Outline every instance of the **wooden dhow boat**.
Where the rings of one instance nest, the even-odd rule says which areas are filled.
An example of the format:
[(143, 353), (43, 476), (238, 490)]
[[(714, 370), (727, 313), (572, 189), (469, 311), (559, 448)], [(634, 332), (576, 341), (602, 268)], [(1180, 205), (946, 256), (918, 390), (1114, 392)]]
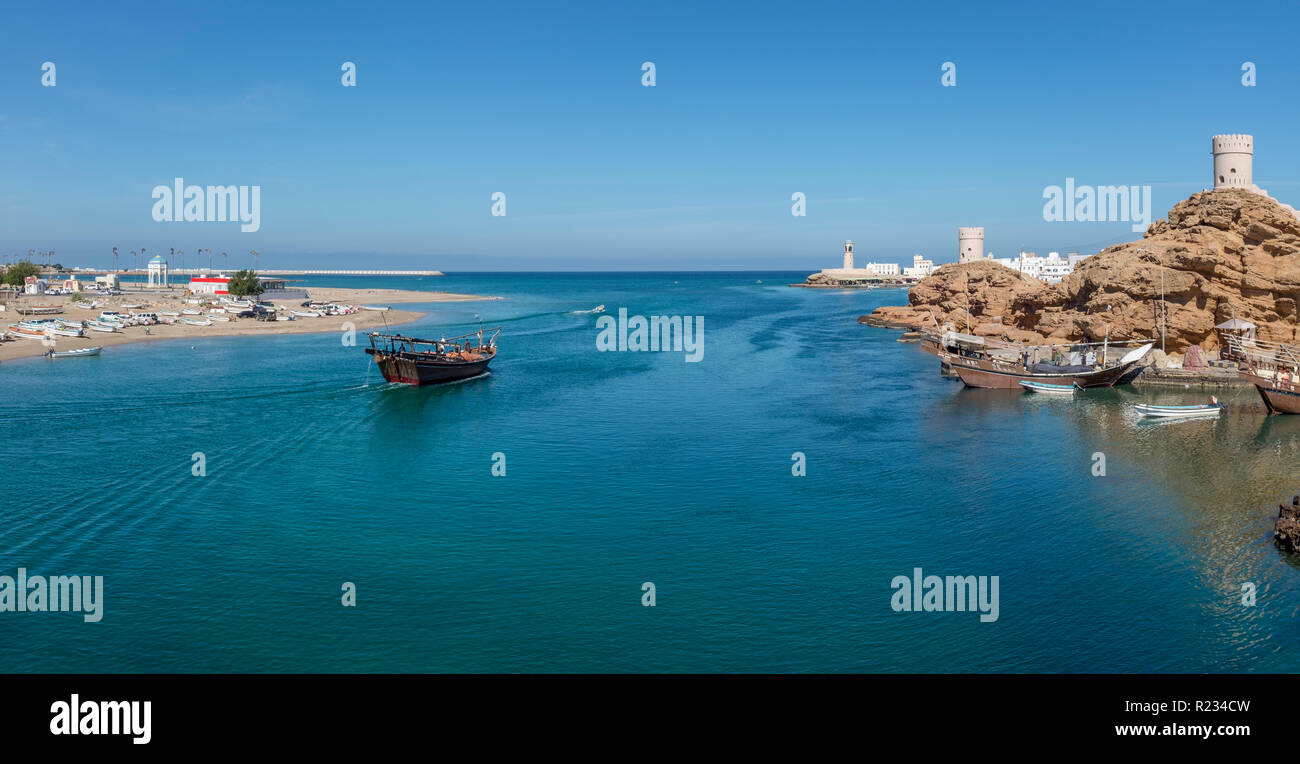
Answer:
[[(496, 340), (502, 330), (498, 327), (456, 337), (431, 340), (374, 332), (369, 335), (371, 346), (364, 351), (372, 356), (387, 382), (420, 386), (452, 382), (479, 376), (485, 373), (497, 352)], [(485, 331), (491, 334), (484, 342)]]
[(1238, 364), (1238, 376), (1255, 386), (1270, 414), (1300, 414), (1300, 348), (1253, 338), (1234, 337), (1227, 337), (1229, 354)]
[(1022, 382), (1032, 382), (1041, 384), (1085, 388), (1114, 386), (1131, 371), (1153, 347), (1155, 343), (1148, 343), (1129, 351), (1115, 364), (1109, 365), (1104, 362), (1095, 364), (1061, 365), (1027, 362), (1026, 348), (1018, 346), (988, 347), (984, 338), (948, 332), (938, 342), (937, 354), (943, 363), (969, 387), (1020, 390)]

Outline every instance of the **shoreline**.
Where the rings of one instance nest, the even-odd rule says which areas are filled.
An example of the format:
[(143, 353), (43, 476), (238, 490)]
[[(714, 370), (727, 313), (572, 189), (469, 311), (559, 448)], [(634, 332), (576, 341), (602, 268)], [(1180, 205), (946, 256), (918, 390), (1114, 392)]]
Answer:
[[(101, 346), (106, 348), (123, 345), (182, 339), (193, 340), (209, 337), (276, 336), (343, 331), (345, 323), (358, 330), (370, 330), (409, 324), (428, 315), (422, 311), (390, 309), (386, 311), (363, 310), (349, 315), (309, 317), (297, 317), (292, 321), (263, 322), (252, 319), (236, 319), (207, 326), (196, 326), (180, 323), (127, 327), (115, 333), (88, 332), (86, 337), (56, 337), (56, 349), (60, 351)], [(360, 305), (366, 304), (443, 303), (503, 299), (495, 297), (442, 292), (423, 292), (404, 290), (329, 287), (309, 289), (313, 300)], [(121, 310), (122, 304), (144, 304), (141, 313), (188, 307), (177, 293), (165, 295), (132, 292), (121, 295), (94, 298), (103, 303), (102, 307), (91, 309), (73, 306), (69, 296), (41, 296), (23, 299), (25, 304), (61, 305), (65, 311), (56, 317), (77, 321), (91, 320), (102, 310)], [(0, 362), (28, 358), (41, 358), (48, 348), (39, 339), (11, 339), (0, 343)], [(17, 312), (15, 303), (11, 302), (0, 316), (5, 333), (9, 324), (28, 318)], [(271, 300), (282, 307), (298, 307), (298, 300)]]

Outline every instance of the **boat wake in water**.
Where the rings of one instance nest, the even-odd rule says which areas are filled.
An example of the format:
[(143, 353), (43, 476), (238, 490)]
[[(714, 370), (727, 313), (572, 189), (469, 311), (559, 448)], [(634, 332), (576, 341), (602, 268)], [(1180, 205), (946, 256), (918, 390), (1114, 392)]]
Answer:
[(569, 311), (569, 315), (585, 315), (602, 313), (606, 310), (603, 304), (589, 310), (579, 310)]

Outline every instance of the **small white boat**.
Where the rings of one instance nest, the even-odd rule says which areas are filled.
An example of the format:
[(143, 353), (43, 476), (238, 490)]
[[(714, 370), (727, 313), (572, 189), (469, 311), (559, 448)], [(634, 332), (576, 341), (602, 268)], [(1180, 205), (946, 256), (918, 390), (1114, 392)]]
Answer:
[(181, 311), (181, 315), (195, 316), (202, 315), (202, 312), (203, 311), (191, 308), (186, 308)]
[(52, 327), (47, 329), (47, 333), (58, 336), (73, 337), (84, 337), (84, 330), (80, 328), (74, 329)]
[(164, 316), (174, 317), (178, 317), (182, 314), (178, 311), (158, 311), (159, 315)]
[(182, 317), (181, 321), (189, 325), (198, 326), (210, 326), (214, 323), (210, 320), (197, 321), (190, 318), (186, 318)]
[(207, 317), (210, 321), (229, 322), (232, 320), (229, 316), (220, 314), (210, 313)]
[(293, 320), (293, 316), (284, 315), (280, 315), (276, 317), (276, 321), (289, 321)]
[(47, 357), (54, 358), (85, 357), (101, 355), (102, 346), (95, 347), (84, 348), (62, 351), (51, 351), (47, 353)]
[(247, 309), (252, 307), (252, 302), (245, 300), (224, 300), (223, 303), (225, 306), (239, 309)]
[(209, 315), (214, 314), (223, 314), (227, 312), (225, 307), (211, 307), (208, 311)]
[(1140, 404), (1135, 404), (1134, 409), (1144, 416), (1153, 417), (1183, 417), (1218, 416), (1226, 408), (1212, 395), (1210, 404), (1168, 406), (1170, 405)]
[(1079, 389), (1077, 385), (1065, 385), (1051, 384), (1032, 381), (1020, 381), (1019, 384), (1026, 392), (1057, 394), (1072, 394)]
[(128, 309), (132, 310), (139, 309), (143, 309), (145, 306), (142, 304), (125, 304), (121, 306), (124, 309)]
[(300, 317), (320, 317), (321, 313), (313, 311), (302, 311), (294, 310), (290, 312), (295, 316)]
[(13, 324), (8, 327), (9, 334), (17, 338), (34, 339), (42, 340), (46, 338), (45, 332), (43, 330), (24, 327), (16, 324)]
[(391, 306), (373, 306), (363, 305), (359, 307), (363, 310), (378, 311), (387, 311), (391, 310)]
[(112, 333), (120, 331), (119, 327), (113, 324), (96, 321), (87, 321), (87, 327), (93, 331)]

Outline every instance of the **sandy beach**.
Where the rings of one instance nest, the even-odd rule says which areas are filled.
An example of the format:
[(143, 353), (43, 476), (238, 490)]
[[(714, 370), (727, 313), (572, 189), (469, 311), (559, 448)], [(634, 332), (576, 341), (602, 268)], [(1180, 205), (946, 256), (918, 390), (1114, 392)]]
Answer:
[[(150, 326), (131, 326), (115, 333), (87, 332), (85, 337), (56, 337), (56, 351), (98, 346), (109, 347), (130, 343), (226, 336), (279, 335), (344, 331), (344, 324), (351, 324), (357, 331), (396, 326), (414, 321), (426, 315), (418, 311), (394, 309), (389, 311), (363, 310), (349, 315), (297, 317), (292, 321), (263, 322), (252, 319), (233, 319), (228, 322), (215, 322), (210, 326), (194, 326), (180, 322)], [(9, 302), (5, 311), (0, 313), (0, 324), (7, 331), (8, 325), (27, 319), (58, 317), (70, 321), (87, 321), (96, 318), (101, 311), (140, 312), (176, 311), (197, 306), (185, 303), (184, 298), (194, 299), (193, 295), (130, 292), (122, 295), (94, 298), (102, 306), (91, 309), (73, 303), (70, 296), (42, 295)], [(392, 304), (453, 302), (500, 299), (493, 297), (442, 292), (378, 289), (318, 288), (309, 288), (311, 300), (350, 305), (388, 306)], [(10, 339), (0, 342), (0, 361), (43, 355), (48, 348), (38, 339)], [(53, 316), (23, 316), (16, 309), (32, 305), (60, 305), (64, 312)], [(301, 300), (272, 300), (279, 307), (300, 309)], [(141, 308), (127, 309), (122, 305), (141, 305)]]

